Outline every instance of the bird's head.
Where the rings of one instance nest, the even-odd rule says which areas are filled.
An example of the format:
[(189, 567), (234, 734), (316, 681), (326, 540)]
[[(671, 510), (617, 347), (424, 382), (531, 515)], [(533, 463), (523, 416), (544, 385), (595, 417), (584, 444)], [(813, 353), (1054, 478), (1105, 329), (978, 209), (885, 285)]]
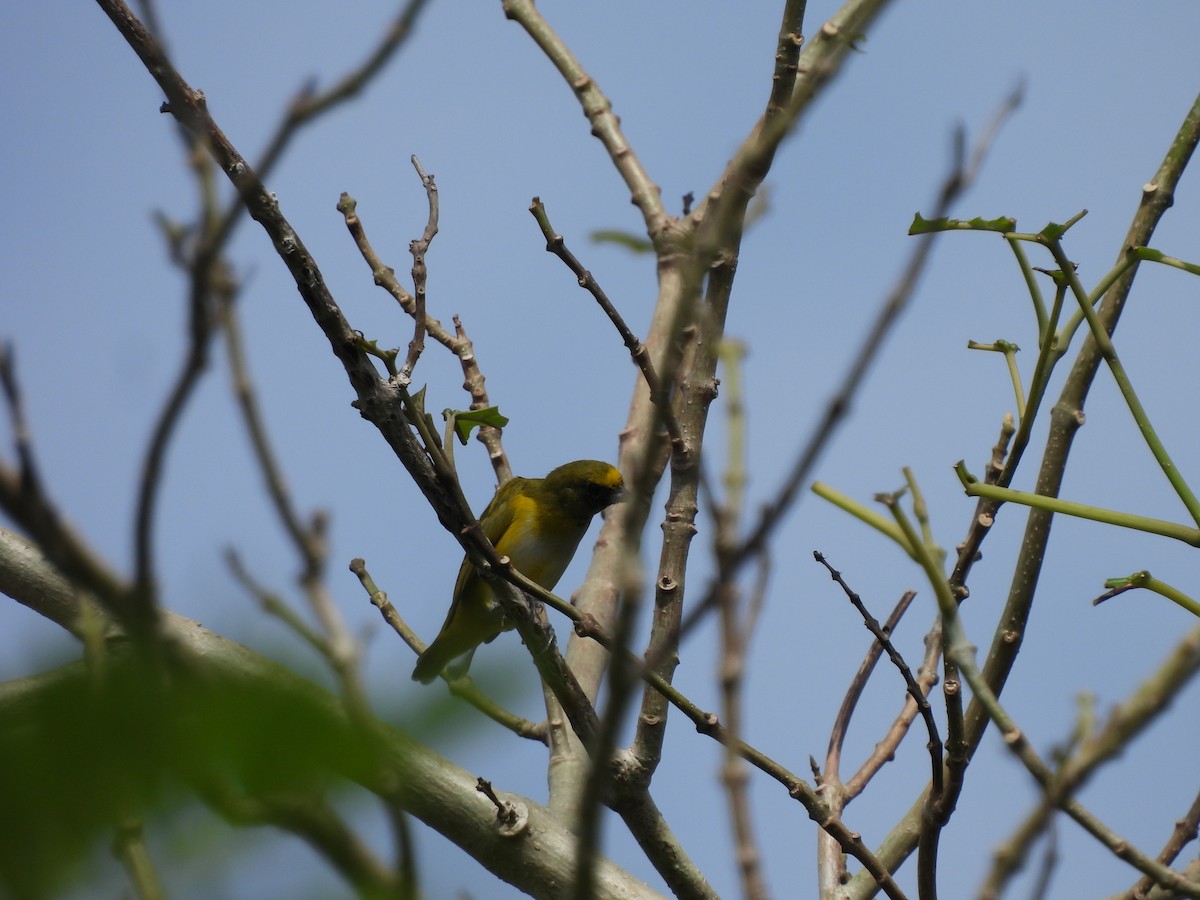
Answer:
[(560, 510), (574, 518), (589, 518), (623, 498), (624, 484), (620, 472), (608, 463), (596, 460), (577, 460), (558, 467), (549, 473), (543, 481), (543, 488)]

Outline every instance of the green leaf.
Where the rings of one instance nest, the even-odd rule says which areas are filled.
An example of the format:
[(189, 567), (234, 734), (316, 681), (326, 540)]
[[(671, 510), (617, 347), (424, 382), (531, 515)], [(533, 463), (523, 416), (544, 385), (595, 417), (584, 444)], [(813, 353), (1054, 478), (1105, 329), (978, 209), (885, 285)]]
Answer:
[(443, 410), (443, 416), (446, 421), (453, 421), (454, 430), (461, 444), (466, 445), (470, 435), (474, 428), (487, 426), (499, 429), (507, 425), (510, 420), (499, 412), (498, 407), (487, 407), (482, 409), (463, 411), (447, 409)]
[(408, 402), (414, 414), (419, 415), (425, 414), (425, 407), (424, 403), (427, 384), (419, 390), (415, 392), (410, 392)]

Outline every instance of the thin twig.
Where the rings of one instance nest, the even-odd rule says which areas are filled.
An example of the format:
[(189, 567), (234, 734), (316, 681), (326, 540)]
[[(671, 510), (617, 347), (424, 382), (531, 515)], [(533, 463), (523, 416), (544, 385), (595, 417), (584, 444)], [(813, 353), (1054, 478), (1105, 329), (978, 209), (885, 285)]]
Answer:
[[(230, 297), (220, 303), (220, 323), (225, 336), (233, 388), (258, 466), (263, 476), (274, 511), (300, 560), (299, 583), (324, 632), (315, 645), (338, 677), (345, 697), (360, 718), (367, 709), (367, 697), (358, 669), (359, 647), (329, 593), (325, 580), (328, 558), (327, 515), (320, 511), (313, 514), (307, 524), (302, 523), (294, 504), (278, 459), (271, 446), (247, 364), (235, 305)], [(231, 561), (235, 574), (267, 610), (281, 618), (311, 643), (313, 635), (306, 635), (304, 625), (280, 598), (258, 588), (235, 555)]]
[[(933, 245), (932, 234), (919, 238), (906, 266), (887, 296), (870, 330), (854, 357), (843, 381), (826, 405), (822, 417), (799, 454), (783, 483), (768, 495), (776, 498), (762, 509), (759, 519), (731, 557), (730, 563), (736, 571), (765, 546), (783, 518), (795, 505), (813, 470), (842, 423), (847, 418), (864, 380), (887, 338), (912, 299), (928, 261)], [(973, 183), (1000, 127), (1021, 102), (1021, 91), (1017, 88), (1001, 105), (976, 143), (966, 164), (960, 132), (956, 132), (954, 145), (957, 149), (954, 164), (939, 189), (935, 218), (943, 216)], [(681, 641), (713, 607), (715, 600), (711, 584), (701, 600), (693, 606), (682, 626)]]
[[(905, 701), (900, 712), (883, 736), (875, 745), (852, 777), (845, 782), (846, 803), (862, 793), (879, 770), (894, 759), (894, 753), (907, 733), (917, 715), (917, 704), (906, 694)], [(940, 628), (936, 626), (925, 638), (925, 655), (917, 676), (917, 680), (926, 696), (938, 681), (938, 663), (941, 653)]]
[(118, 825), (112, 846), (112, 853), (120, 861), (130, 880), (135, 896), (140, 900), (165, 900), (166, 896), (149, 853), (145, 840), (143, 825), (141, 819), (128, 819)]
[[(716, 714), (703, 710), (658, 673), (648, 668), (644, 661), (630, 655), (626, 661), (637, 668), (642, 679), (687, 717), (699, 732), (734, 750), (740, 757), (788, 789), (789, 795), (804, 806), (810, 818), (834, 837), (848, 854), (859, 860), (888, 896), (894, 898), (905, 896), (889, 872), (877, 865), (874, 855), (862, 841), (860, 834), (852, 831), (833, 815), (829, 806), (810, 785), (773, 759), (729, 732)], [(612, 654), (619, 650), (612, 638), (592, 617), (583, 614), (575, 607), (510, 568), (501, 574), (522, 590), (571, 618), (577, 634), (594, 640)]]
[[(1185, 815), (1176, 821), (1170, 837), (1156, 858), (1158, 862), (1164, 865), (1171, 865), (1185, 846), (1196, 840), (1200, 821), (1200, 794), (1198, 794)], [(1143, 877), (1126, 893), (1116, 900), (1142, 900), (1147, 897), (1154, 884), (1153, 878)]]
[[(1066, 795), (1079, 792), (1100, 768), (1119, 757), (1126, 747), (1161, 716), (1200, 673), (1200, 627), (1192, 629), (1174, 648), (1154, 671), (1142, 681), (1126, 699), (1112, 709), (1101, 728), (1094, 730), (1088, 729), (1075, 744), (1073, 751), (1058, 767), (1054, 780), (1056, 792)], [(1047, 829), (1055, 808), (1052, 798), (1046, 795), (1013, 832), (1013, 836), (993, 855), (993, 862), (981, 892), (981, 897), (999, 897), (1010, 880), (1023, 866), (1034, 842)], [(1159, 858), (1168, 865), (1172, 860)]]
[(940, 792), (942, 785), (942, 744), (930, 705), (924, 692), (905, 661), (890, 639), (889, 634), (870, 613), (858, 594), (851, 589), (838, 571), (834, 569), (820, 551), (814, 551), (814, 558), (827, 569), (832, 580), (840, 586), (847, 597), (863, 619), (864, 624), (901, 675), (909, 695), (916, 704), (926, 726), (929, 742), (927, 746), (931, 760), (932, 779), (936, 790)]
[[(722, 561), (735, 542), (741, 525), (747, 481), (746, 446), (747, 429), (741, 364), (747, 350), (741, 341), (726, 339), (720, 345), (728, 452), (726, 470), (722, 480), (726, 492), (720, 504), (709, 493), (715, 525), (713, 547), (719, 573), (725, 571)], [(719, 604), (721, 645), (717, 677), (722, 713), (731, 734), (740, 737), (743, 732), (743, 693), (749, 645), (765, 595), (768, 565), (760, 568), (750, 599), (743, 610), (741, 590), (735, 581), (721, 579), (723, 587)], [(762, 865), (762, 856), (754, 830), (750, 806), (749, 766), (727, 747), (721, 767), (721, 780), (724, 787), (734, 842), (734, 853), (742, 885), (742, 895), (750, 900), (764, 900), (769, 896)]]
[(134, 529), (134, 583), (130, 598), (129, 623), (136, 631), (148, 636), (155, 623), (157, 601), (156, 568), (154, 554), (155, 516), (167, 451), (189, 401), (207, 367), (209, 348), (213, 332), (212, 305), (216, 291), (233, 290), (231, 282), (218, 288), (212, 268), (205, 264), (192, 267), (192, 283), (189, 302), (189, 343), (173, 386), (161, 409), (146, 450), (137, 495)]
[[(68, 577), (95, 595), (96, 599), (119, 619), (123, 617), (129, 588), (120, 575), (110, 569), (106, 562), (88, 547), (69, 522), (64, 521), (42, 483), (30, 428), (25, 416), (23, 394), (17, 376), (14, 351), (10, 345), (0, 345), (0, 388), (3, 392), (16, 444), (18, 468), (14, 470), (0, 459), (0, 507), (16, 523), (21, 526), (47, 557)], [(77, 624), (62, 622), (64, 626), (75, 632)]]
[[(378, 45), (367, 53), (360, 63), (330, 85), (328, 90), (321, 92), (315, 91), (311, 82), (302, 86), (293, 96), (254, 168), (261, 180), (270, 176), (300, 130), (359, 94), (380, 74), (385, 66), (398, 52), (413, 32), (418, 17), (429, 0), (405, 0), (385, 31)], [(223, 247), (238, 224), (245, 219), (242, 199), (235, 195), (212, 231), (210, 240), (213, 245)]]
[(1057, 829), (1052, 821), (1047, 833), (1047, 838), (1041, 864), (1038, 868), (1037, 876), (1033, 887), (1030, 892), (1031, 900), (1046, 900), (1053, 874), (1059, 860), (1058, 841)]
[(640, 370), (648, 388), (651, 400), (655, 405), (668, 432), (674, 452), (681, 452), (683, 445), (683, 436), (672, 406), (671, 397), (665, 392), (645, 344), (633, 333), (593, 275), (566, 246), (564, 236), (553, 229), (544, 205), (539, 197), (533, 197), (529, 210), (537, 222), (546, 240), (546, 250), (559, 258), (576, 276), (579, 286), (590, 293), (618, 331), (634, 362)]
[(211, 807), (232, 823), (242, 826), (274, 825), (300, 837), (322, 857), (355, 888), (361, 898), (403, 896), (397, 893), (398, 874), (382, 862), (323, 797), (313, 794), (305, 796), (263, 795), (244, 794), (230, 784), (197, 784), (199, 793)]
[(409, 343), (407, 356), (398, 376), (404, 386), (408, 385), (418, 359), (423, 351), (426, 328), (426, 286), (428, 271), (425, 259), (431, 243), (438, 230), (439, 208), (438, 192), (433, 175), (425, 172), (415, 154), (411, 159), (425, 189), (429, 208), (427, 223), (421, 237), (410, 243), (410, 252), (413, 258), (412, 275), (414, 290), (414, 334)]
[[(458, 677), (449, 677), (443, 672), (442, 676), (453, 695), (459, 697), (496, 722), (521, 737), (544, 743), (547, 741), (546, 729), (501, 707), (485, 695), (466, 674)], [(349, 565), (350, 571), (356, 575), (372, 603), (379, 611), (384, 620), (418, 656), (426, 646), (407, 624), (383, 591), (378, 587), (369, 573), (362, 558), (354, 558)]]
[[(347, 193), (342, 193), (337, 206), (361, 255), (371, 269), (375, 284), (383, 288), (392, 296), (406, 313), (415, 319), (417, 314), (415, 297), (396, 279), (395, 270), (382, 261), (367, 238), (365, 227), (357, 210), (357, 201)], [(491, 405), (485, 386), (485, 381), (471, 342), (458, 315), (453, 316), (454, 332), (450, 332), (426, 310), (424, 321), (426, 333), (448, 349), (459, 359), (464, 376), (464, 386), (472, 396), (471, 410), (484, 409)], [(503, 483), (513, 476), (503, 448), (500, 429), (489, 426), (479, 428), (479, 440), (486, 446), (498, 483)]]
[[(827, 783), (830, 778), (840, 778), (840, 764), (843, 746), (855, 708), (883, 651), (883, 645), (876, 639), (871, 644), (860, 666), (847, 689), (832, 728), (823, 773)], [(908, 590), (900, 598), (882, 628), (885, 634), (890, 635), (894, 630), (916, 596), (916, 591)], [(925, 694), (929, 688), (922, 683), (920, 693)], [(896, 747), (889, 746), (889, 757)], [(917, 707), (914, 700), (914, 714)]]
[(333, 657), (328, 639), (306, 623), (277, 593), (266, 588), (258, 582), (245, 566), (235, 548), (229, 546), (225, 553), (225, 561), (235, 580), (257, 601), (264, 612), (277, 618), (328, 661)]
[[(892, 728), (864, 766), (874, 757), (878, 764), (864, 776), (859, 768), (859, 786), (855, 787), (841, 778), (841, 753), (855, 708), (883, 651), (880, 641), (872, 641), (842, 700), (831, 731), (823, 773), (814, 760), (812, 767), (823, 798), (838, 816), (884, 764), (892, 759), (895, 749), (907, 732), (907, 728)], [(844, 883), (846, 875), (846, 855), (827, 833), (817, 834), (817, 883), (825, 886)], [(907, 590), (896, 604), (883, 628), (890, 635), (917, 594), (914, 590)], [(917, 705), (908, 696), (905, 710), (911, 707), (913, 719), (917, 714)], [(912, 717), (904, 725), (911, 724)]]

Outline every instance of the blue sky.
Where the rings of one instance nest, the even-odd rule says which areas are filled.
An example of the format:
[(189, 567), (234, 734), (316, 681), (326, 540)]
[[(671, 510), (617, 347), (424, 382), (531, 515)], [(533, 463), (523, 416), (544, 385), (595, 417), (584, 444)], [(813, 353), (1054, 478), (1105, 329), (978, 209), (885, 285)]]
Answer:
[[(894, 4), (780, 154), (769, 178), (770, 209), (744, 242), (727, 333), (746, 341), (751, 510), (772, 497), (910, 251), (912, 213), (930, 208), (958, 121), (974, 136), (1020, 79), (1027, 94), (955, 215), (1014, 216), (1025, 231), (1090, 210), (1066, 241), (1086, 285), (1114, 261), (1131, 215), (1200, 83), (1194, 45), (1200, 7), (1179, 2), (926, 3)], [(365, 95), (301, 135), (269, 184), (355, 327), (386, 345), (404, 345), (410, 326), (371, 281), (334, 207), (342, 190), (354, 195), (376, 248), (402, 273), (425, 218), (425, 198), (407, 160), (414, 153), (439, 180), (442, 228), (429, 255), (431, 314), (463, 317), (495, 401), (512, 420), (504, 439), (516, 472), (536, 476), (573, 457), (613, 457), (635, 375), (618, 337), (544, 245), (526, 206), (534, 194), (637, 332), (644, 332), (656, 293), (653, 262), (586, 241), (593, 228), (638, 229), (641, 220), (566, 85), (499, 5), (433, 1), (410, 44)], [(129, 570), (134, 490), (146, 439), (185, 342), (185, 285), (164, 254), (151, 213), (186, 219), (196, 194), (156, 85), (94, 4), (57, 2), (0, 7), (0, 108), (4, 108), (1, 339), (14, 343), (45, 476), (69, 516), (114, 564)], [(261, 231), (245, 222), (229, 250), (246, 285), (240, 302), (254, 374), (289, 481), (302, 508), (332, 512), (330, 585), (355, 632), (370, 635), (365, 664), (374, 695), (390, 707), (425, 704), (432, 690), (410, 684), (411, 654), (385, 633), (344, 564), (359, 555), (422, 635), (438, 628), (461, 554), (372, 429), (350, 408), (351, 390)], [(950, 467), (961, 457), (979, 473), (1013, 396), (999, 357), (966, 351), (967, 339), (1016, 341), (1027, 378), (1037, 344), (1028, 300), (1006, 247), (993, 235), (948, 234), (816, 477), (863, 502), (902, 485), (901, 466), (912, 466), (925, 492), (939, 542), (953, 548), (972, 514)], [(613, 102), (626, 134), (671, 207), (710, 186), (762, 107), (769, 84), (779, 3), (545, 2), (539, 6)], [(880, 616), (907, 587), (922, 591), (896, 639), (916, 658), (934, 606), (918, 571), (892, 545), (808, 495), (775, 538), (773, 582), (748, 672), (747, 738), (798, 772), (823, 751), (841, 694), (870, 641), (810, 553), (821, 548)], [(1069, 733), (1077, 694), (1094, 690), (1101, 710), (1124, 698), (1195, 621), (1167, 602), (1135, 595), (1093, 610), (1104, 579), (1143, 568), (1193, 594), (1198, 590), (1190, 547), (1059, 518), (1027, 640), (1004, 702), (1042, 753)], [(262, 497), (219, 351), (170, 455), (157, 545), (170, 608), (258, 648), (302, 658), (302, 648), (242, 595), (220, 558), (234, 544), (264, 583), (290, 590), (297, 566)], [(237, 4), (161, 4), (177, 67), (199, 89), (229, 138), (253, 161), (289, 97), (311, 77), (324, 86), (359, 59), (391, 12), (389, 5), (248, 1)], [(1185, 476), (1200, 472), (1192, 384), (1200, 282), (1178, 271), (1144, 269), (1115, 341), (1146, 408)], [(1191, 797), (1199, 694), (1193, 685), (1174, 710), (1081, 796), (1109, 825), (1153, 854)], [(1183, 522), (1185, 514), (1142, 442), (1107, 373), (1099, 374), (1063, 491), (1071, 499)], [(989, 734), (943, 845), (945, 895), (964, 896), (976, 887), (992, 850), (1035, 799), (1032, 781)], [(676, 721), (655, 787), (668, 818), (722, 896), (737, 894), (713, 745)], [(191, 828), (221, 833), (203, 818), (170, 824), (160, 849), (174, 896), (318, 896), (340, 884), (295, 843), (254, 837), (277, 875), (264, 881), (247, 861), (216, 873), (178, 847)], [(778, 785), (757, 777), (752, 789), (770, 884), (778, 897), (811, 894), (814, 828)], [(507, 789), (542, 798), (545, 772), (538, 752), (485, 725), (467, 734), (445, 728), (427, 737), (440, 752)], [(988, 541), (963, 615), (975, 644), (988, 645), (1025, 517), (1009, 506)], [(904, 744), (896, 762), (845, 815), (873, 846), (924, 782), (923, 737)], [(1094, 896), (1128, 887), (1135, 874), (1064, 821), (1055, 896)], [(0, 674), (10, 678), (75, 651), (55, 628), (24, 610), (0, 607)], [(485, 871), (426, 830), (419, 840), (429, 896), (499, 896)], [(1167, 254), (1200, 260), (1200, 195), (1189, 172), (1153, 243)], [(851, 731), (850, 760), (869, 750), (899, 700), (896, 679), (880, 670)], [(683, 649), (679, 685), (704, 706), (715, 704), (714, 635), (708, 628)], [(431, 346), (416, 371), (434, 409), (467, 404), (457, 363)], [(469, 498), (481, 509), (491, 492), (491, 469), (476, 445), (457, 454)], [(724, 411), (718, 399), (704, 452), (714, 473), (724, 458)], [(618, 861), (657, 884), (616, 827), (607, 845)], [(499, 667), (521, 650), (507, 637), (480, 652), (475, 665)], [(539, 696), (522, 668), (512, 704), (535, 718)], [(836, 6), (811, 2), (809, 34)], [(585, 571), (580, 559), (559, 586), (568, 595)], [(702, 519), (696, 549), (701, 558), (712, 533)], [(1016, 484), (1030, 486), (1036, 451)]]

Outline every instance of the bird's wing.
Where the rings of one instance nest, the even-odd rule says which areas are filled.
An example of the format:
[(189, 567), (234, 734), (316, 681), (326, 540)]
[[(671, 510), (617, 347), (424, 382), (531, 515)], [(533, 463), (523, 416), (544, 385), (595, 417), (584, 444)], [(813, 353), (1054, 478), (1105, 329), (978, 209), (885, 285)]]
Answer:
[[(517, 504), (513, 501), (528, 479), (514, 477), (500, 486), (480, 517), (480, 523), (484, 534), (493, 545), (498, 545), (502, 537), (512, 524)], [(452, 606), (448, 614), (448, 620), (453, 614), (454, 608), (470, 585), (479, 579), (478, 572), (468, 558), (464, 558), (455, 583)]]
[(501, 485), (481, 515), (480, 522), (484, 534), (493, 545), (498, 545), (502, 537), (512, 523), (517, 506), (513, 499), (520, 494), (531, 479), (515, 477)]

